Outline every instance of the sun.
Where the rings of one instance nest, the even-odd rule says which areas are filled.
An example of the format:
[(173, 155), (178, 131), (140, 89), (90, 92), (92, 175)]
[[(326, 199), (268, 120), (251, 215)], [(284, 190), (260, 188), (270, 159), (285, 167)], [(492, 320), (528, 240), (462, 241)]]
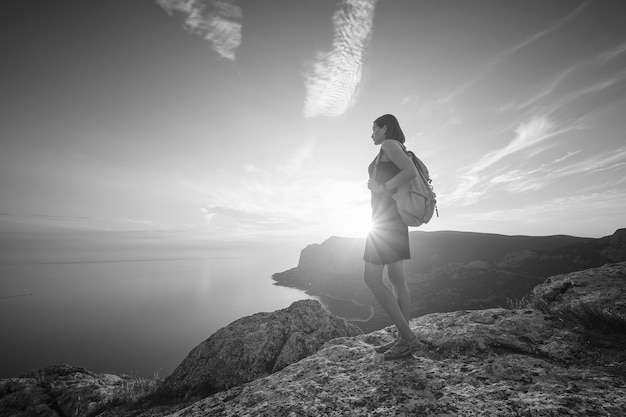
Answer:
[(321, 208), (316, 212), (320, 213), (320, 225), (332, 235), (336, 236), (360, 238), (366, 237), (370, 230), (371, 222), (371, 208), (369, 200), (369, 191), (365, 190), (353, 183), (336, 181), (336, 182), (324, 183), (322, 188), (324, 192), (317, 193), (318, 199), (314, 204)]
[(333, 219), (329, 219), (328, 226), (334, 235), (345, 237), (361, 238), (366, 237), (370, 230), (371, 226), (371, 220), (369, 212), (361, 210), (352, 213), (348, 213), (334, 217)]

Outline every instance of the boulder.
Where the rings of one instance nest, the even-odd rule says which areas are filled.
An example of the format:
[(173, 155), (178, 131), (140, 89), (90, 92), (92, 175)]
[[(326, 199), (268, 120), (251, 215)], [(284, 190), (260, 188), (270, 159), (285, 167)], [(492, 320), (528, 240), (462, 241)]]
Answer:
[(591, 312), (595, 312), (602, 315), (626, 318), (626, 276), (625, 269), (626, 262), (607, 264), (598, 268), (550, 277), (543, 283), (534, 288), (533, 295), (544, 303), (546, 308), (553, 314), (583, 314)]
[(359, 328), (329, 313), (316, 300), (301, 300), (284, 309), (269, 313), (260, 313), (240, 319), (221, 329), (192, 350), (184, 360), (164, 382), (159, 395), (183, 398), (203, 396), (239, 385), (273, 373), (316, 352), (324, 343), (334, 338), (357, 335), (362, 332)]

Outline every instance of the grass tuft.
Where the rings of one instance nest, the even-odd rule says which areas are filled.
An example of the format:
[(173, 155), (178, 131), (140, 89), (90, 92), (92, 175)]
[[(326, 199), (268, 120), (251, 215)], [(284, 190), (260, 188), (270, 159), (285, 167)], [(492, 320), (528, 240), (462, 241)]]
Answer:
[(508, 308), (516, 310), (527, 309), (536, 309), (541, 311), (545, 314), (551, 316), (568, 323), (579, 326), (588, 331), (596, 333), (607, 333), (626, 334), (626, 316), (623, 312), (608, 308), (599, 308), (592, 305), (580, 302), (575, 304), (559, 304), (558, 308), (552, 307), (542, 298), (531, 293), (517, 300), (507, 299)]
[(124, 381), (123, 387), (116, 400), (123, 403), (132, 404), (140, 401), (156, 392), (160, 386), (163, 380), (160, 376), (158, 371), (154, 373), (153, 378), (142, 378), (144, 377), (134, 378)]
[(613, 310), (609, 308), (602, 309), (583, 303), (577, 303), (579, 304), (563, 306), (556, 312), (556, 316), (564, 321), (576, 324), (591, 332), (605, 334), (626, 334), (626, 317), (624, 313), (619, 311)]

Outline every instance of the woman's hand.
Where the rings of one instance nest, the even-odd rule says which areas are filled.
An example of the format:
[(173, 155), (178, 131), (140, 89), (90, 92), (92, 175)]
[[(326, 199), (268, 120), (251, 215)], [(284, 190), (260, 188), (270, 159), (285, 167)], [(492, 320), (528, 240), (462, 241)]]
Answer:
[(369, 179), (368, 184), (368, 189), (372, 191), (374, 193), (381, 193), (385, 192), (385, 191), (382, 185), (378, 184), (374, 179)]

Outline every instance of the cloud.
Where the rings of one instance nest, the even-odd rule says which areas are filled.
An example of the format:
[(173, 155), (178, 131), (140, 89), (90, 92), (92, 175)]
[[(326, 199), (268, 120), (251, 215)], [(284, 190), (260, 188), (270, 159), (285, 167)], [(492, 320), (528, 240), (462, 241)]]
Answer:
[[(610, 189), (597, 192), (586, 190), (577, 195), (547, 199), (543, 201), (536, 200), (528, 204), (504, 210), (490, 210), (461, 214), (457, 216), (458, 221), (468, 226), (475, 225), (480, 227), (485, 224), (496, 225), (500, 223), (506, 227), (515, 227), (528, 231), (527, 227), (533, 225), (541, 228), (543, 234), (561, 233), (564, 227), (570, 227), (574, 218), (579, 230), (588, 230), (590, 234), (605, 233), (611, 233), (622, 224), (623, 213), (626, 208), (626, 201), (623, 197), (623, 191), (619, 189)], [(596, 213), (595, 217), (589, 213)], [(550, 226), (552, 230), (545, 229)]]
[(572, 21), (588, 6), (593, 2), (587, 1), (580, 5), (572, 12), (562, 18), (551, 23), (547, 28), (529, 36), (520, 43), (505, 51), (504, 51), (494, 58), (492, 62), (495, 63), (499, 62), (523, 48), (536, 42), (552, 33), (564, 25)]
[(314, 142), (310, 141), (296, 149), (294, 153), (288, 157), (288, 159), (285, 164), (277, 167), (278, 171), (287, 175), (293, 175), (302, 170), (305, 163), (311, 159), (314, 146)]
[(494, 67), (520, 50), (538, 41), (554, 32), (566, 24), (574, 20), (592, 2), (588, 1), (578, 6), (573, 12), (553, 22), (546, 28), (529, 36), (517, 44), (497, 54), (485, 64), (477, 70), (476, 75), (462, 83), (458, 86), (438, 99), (438, 104), (444, 104), (449, 102), (477, 84), (488, 75), (492, 71)]
[(205, 222), (204, 229), (213, 232), (226, 232), (230, 234), (262, 234), (285, 235), (303, 234), (316, 235), (341, 234), (365, 232), (370, 219), (369, 204), (369, 195), (366, 191), (364, 184), (337, 180), (331, 180), (319, 183), (296, 179), (285, 181), (281, 184), (269, 184), (259, 177), (257, 184), (241, 185), (233, 188), (239, 197), (226, 198), (224, 204), (218, 205), (208, 201), (200, 209), (200, 213)]
[(72, 231), (93, 231), (116, 230), (134, 230), (138, 228), (145, 230), (160, 230), (161, 226), (152, 221), (146, 219), (118, 218), (109, 218), (90, 216), (82, 216), (39, 214), (19, 213), (21, 214), (7, 213), (0, 213), (0, 230), (7, 226), (7, 223), (24, 227), (37, 227), (45, 229)]
[(607, 90), (622, 82), (626, 79), (626, 70), (624, 70), (610, 78), (601, 80), (591, 85), (581, 88), (580, 88), (565, 95), (552, 106), (551, 113), (581, 98), (599, 93)]
[(128, 218), (124, 220), (131, 225), (142, 226), (152, 226), (150, 227), (156, 226), (154, 222), (149, 220), (137, 219)]
[(480, 176), (469, 174), (465, 174), (460, 176), (460, 182), (452, 192), (442, 193), (438, 193), (438, 206), (443, 207), (453, 205), (465, 206), (473, 204), (479, 199), (483, 192), (475, 190), (480, 181)]
[(277, 235), (353, 235), (366, 231), (370, 220), (370, 197), (365, 181), (351, 181), (340, 178), (320, 178), (315, 172), (317, 167), (310, 165), (306, 149), (299, 149), (294, 154), (294, 159), (303, 158), (290, 167), (290, 160), (284, 165), (275, 165), (265, 170), (260, 168), (243, 182), (227, 176), (214, 177), (206, 184), (207, 192), (202, 193), (199, 214), (204, 224), (202, 229), (209, 232), (240, 235), (268, 234)]
[(618, 170), (626, 167), (626, 148), (621, 148), (601, 154), (594, 155), (589, 158), (571, 164), (565, 167), (553, 170), (550, 174), (558, 177), (562, 177), (576, 175)]
[[(475, 204), (482, 198), (494, 193), (494, 188), (501, 188), (512, 194), (538, 190), (553, 182), (557, 175), (554, 168), (555, 164), (560, 163), (579, 153), (581, 151), (571, 152), (549, 163), (530, 169), (521, 167), (529, 158), (512, 158), (520, 152), (538, 154), (555, 145), (545, 142), (549, 139), (577, 128), (575, 125), (560, 128), (556, 125), (546, 116), (535, 116), (527, 122), (519, 124), (514, 130), (515, 137), (505, 146), (489, 153), (472, 165), (461, 168), (458, 175), (459, 182), (452, 191), (440, 194), (440, 202), (442, 207), (453, 205), (462, 206), (467, 206)], [(509, 157), (512, 165), (495, 171), (493, 166)]]
[(333, 117), (341, 115), (349, 109), (356, 99), (357, 89), (361, 79), (363, 58), (372, 30), (376, 0), (343, 0), (332, 18), (334, 29), (332, 48), (330, 52), (319, 53), (317, 57), (305, 74), (305, 86), (307, 94), (303, 112), (306, 118), (321, 116)]
[(156, 0), (158, 4), (171, 15), (175, 12), (181, 13), (184, 17), (184, 27), (191, 33), (201, 36), (211, 43), (213, 49), (223, 58), (234, 61), (236, 57), (236, 51), (242, 40), (242, 9), (232, 0)]
[[(619, 148), (572, 162), (569, 160), (574, 156), (584, 154), (581, 150), (570, 152), (549, 162), (543, 164), (533, 169), (513, 168), (509, 167), (494, 175), (489, 178), (476, 174), (463, 176), (461, 181), (453, 193), (445, 196), (442, 202), (444, 206), (452, 202), (460, 206), (468, 206), (476, 203), (480, 198), (489, 195), (497, 195), (498, 190), (505, 191), (510, 195), (516, 195), (527, 192), (537, 191), (556, 184), (561, 180), (571, 177), (582, 176), (587, 180), (594, 179), (597, 183), (594, 188), (588, 188), (587, 193), (595, 193), (624, 181), (619, 172), (626, 170), (626, 148)], [(592, 176), (600, 173), (614, 173), (618, 179), (617, 183), (611, 185), (606, 176), (602, 177)], [(581, 178), (573, 180), (581, 183)]]
[(542, 100), (550, 96), (562, 83), (565, 79), (577, 69), (577, 66), (571, 66), (554, 77), (554, 79), (540, 87), (539, 91), (525, 99), (512, 102), (500, 107), (497, 111), (498, 112), (516, 111), (525, 109), (538, 103)]
[(625, 54), (626, 54), (626, 42), (616, 46), (606, 51), (604, 51), (598, 55), (598, 59), (602, 65), (610, 62)]
[(537, 144), (560, 132), (555, 132), (553, 123), (546, 117), (536, 117), (526, 123), (520, 124), (515, 131), (515, 138), (508, 145), (503, 148), (488, 154), (479, 161), (470, 171), (470, 173), (477, 173), (484, 170), (506, 157)]
[(577, 151), (568, 152), (567, 154), (551, 162), (551, 164), (556, 164), (562, 162), (567, 159), (571, 158), (573, 156), (582, 152), (581, 150), (577, 150)]
[[(556, 183), (560, 179), (565, 179), (569, 177), (583, 175), (588, 179), (594, 174), (606, 172), (617, 172), (626, 168), (626, 148), (621, 148), (600, 154), (595, 154), (583, 159), (567, 164), (563, 163), (576, 155), (582, 155), (582, 150), (569, 152), (563, 156), (542, 165), (532, 170), (510, 169), (490, 179), (489, 184), (495, 186), (503, 186), (512, 195), (530, 191), (536, 191)], [(598, 180), (598, 187), (602, 189), (608, 186), (607, 180)]]

